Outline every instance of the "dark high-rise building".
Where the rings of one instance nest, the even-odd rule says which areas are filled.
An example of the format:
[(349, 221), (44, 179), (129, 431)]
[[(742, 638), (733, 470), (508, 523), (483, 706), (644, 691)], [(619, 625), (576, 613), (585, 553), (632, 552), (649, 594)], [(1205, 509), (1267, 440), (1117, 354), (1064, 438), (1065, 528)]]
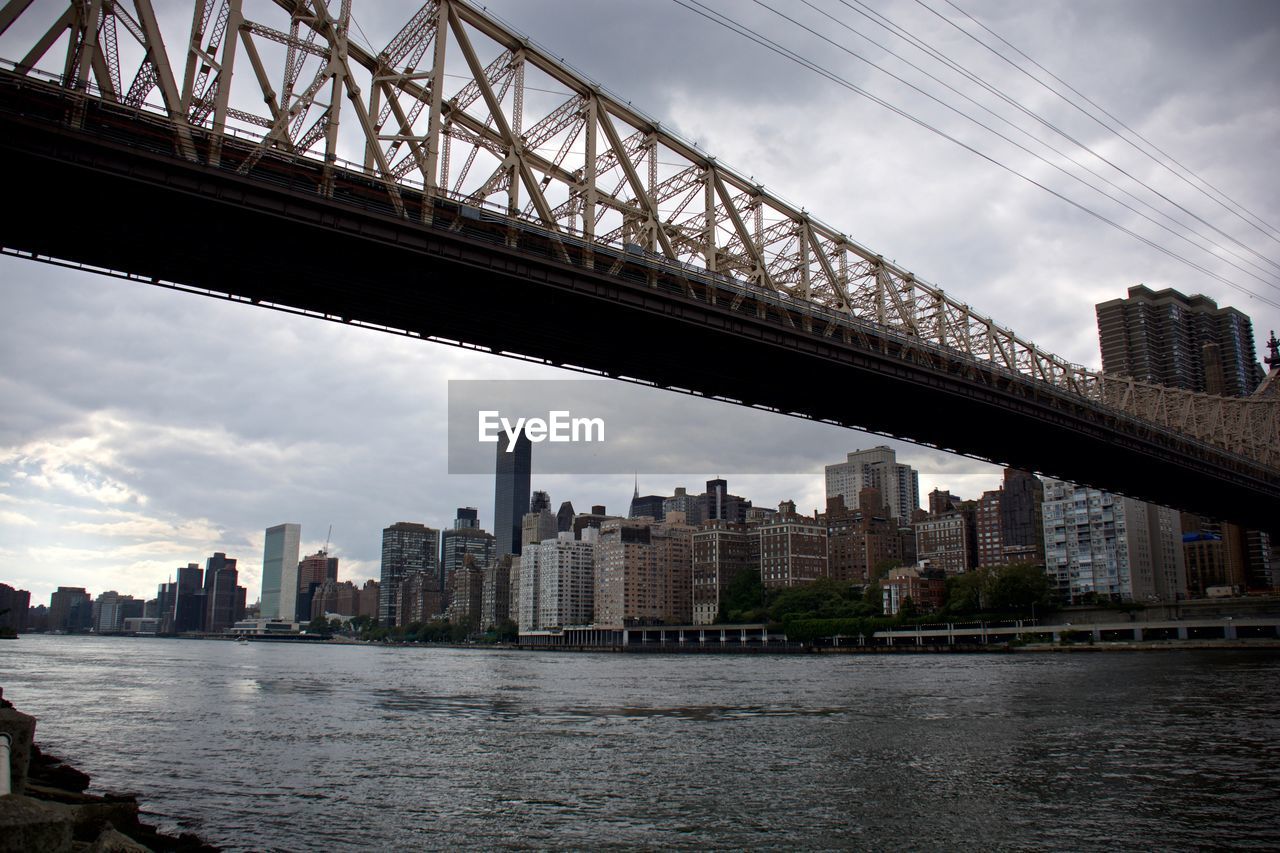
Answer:
[[(1251, 318), (1233, 307), (1219, 308), (1214, 300), (1199, 294), (1188, 297), (1172, 289), (1153, 291), (1141, 285), (1129, 289), (1128, 296), (1096, 305), (1103, 371), (1171, 387), (1235, 397), (1251, 396), (1266, 376), (1256, 359)], [(1269, 563), (1270, 537), (1265, 533), (1223, 523), (1221, 531), (1227, 539), (1256, 542), (1246, 585), (1259, 589), (1269, 588)], [(1201, 524), (1213, 528), (1219, 521), (1202, 517)]]
[(381, 560), (379, 622), (387, 627), (396, 625), (402, 608), (400, 599), (403, 582), (411, 575), (428, 574), (431, 580), (419, 582), (419, 586), (434, 584), (438, 598), (440, 584), (439, 565), (439, 531), (414, 522), (398, 522), (383, 530)]
[(479, 529), (480, 525), (478, 517), (478, 510), (473, 507), (459, 507), (457, 511), (453, 529)]
[(739, 524), (746, 522), (747, 513), (752, 507), (751, 501), (729, 493), (726, 480), (721, 479), (706, 481), (706, 491), (697, 497), (697, 508), (696, 513), (699, 523), (716, 520)]
[(509, 453), (506, 442), (498, 441), (497, 446), (495, 483), (495, 509), (494, 514), (495, 556), (499, 558), (508, 554), (519, 555), (521, 546), (521, 524), (530, 500), (531, 466), (531, 443), (522, 431)]
[(556, 516), (557, 522), (557, 532), (568, 532), (572, 531), (575, 513), (571, 501), (566, 501), (561, 504)]
[(530, 499), (529, 512), (534, 513), (538, 513), (544, 510), (550, 511), (551, 507), (551, 500), (549, 494), (545, 491), (539, 490), (533, 492)]
[(30, 606), (30, 591), (16, 589), (0, 582), (0, 628), (8, 628), (16, 632), (21, 632), (27, 630), (27, 617)]
[(1261, 368), (1257, 363), (1250, 317), (1231, 307), (1219, 308), (1214, 300), (1202, 295), (1186, 296), (1172, 289), (1153, 291), (1142, 284), (1129, 289), (1127, 298), (1112, 300), (1095, 305), (1104, 372), (1186, 390), (1218, 393), (1228, 396), (1248, 396), (1264, 378)]
[(572, 528), (576, 540), (583, 539), (584, 531), (591, 528), (599, 530), (604, 521), (614, 518), (606, 513), (606, 505), (592, 505), (590, 513), (577, 514), (574, 518)]
[(159, 585), (157, 591), (156, 605), (157, 633), (172, 633), (174, 629), (174, 611), (177, 594), (177, 584), (170, 581)]
[(1044, 553), (1042, 508), (1044, 492), (1043, 484), (1038, 477), (1027, 471), (1011, 468), (1005, 468), (1000, 505), (1000, 523), (1003, 557), (1003, 563), (1028, 563), (1034, 565), (1044, 565)]
[(92, 620), (92, 604), (90, 595), (84, 588), (60, 587), (51, 596), (49, 611), (49, 629), (53, 631), (63, 631), (72, 632), (88, 630)]
[(639, 494), (637, 481), (628, 512), (628, 518), (639, 518), (648, 517), (661, 522), (665, 516), (664, 505), (667, 499), (664, 495), (649, 495), (643, 496)]
[(204, 588), (204, 571), (195, 562), (183, 567), (179, 567), (177, 571), (176, 592), (174, 604), (173, 630), (178, 633), (203, 631), (206, 617), (206, 594)]
[(205, 584), (206, 612), (204, 631), (211, 633), (224, 633), (243, 615), (237, 609), (237, 583), (238, 579), (237, 562), (234, 558), (227, 558), (224, 552), (215, 552), (206, 562), (204, 577)]

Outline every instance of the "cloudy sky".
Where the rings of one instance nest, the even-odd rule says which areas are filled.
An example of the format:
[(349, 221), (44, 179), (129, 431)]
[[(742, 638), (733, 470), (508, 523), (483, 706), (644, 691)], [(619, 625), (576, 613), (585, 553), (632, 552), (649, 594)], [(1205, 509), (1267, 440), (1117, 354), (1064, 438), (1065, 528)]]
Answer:
[[(1093, 305), (1139, 283), (1203, 293), (1252, 315), (1258, 345), (1280, 322), (1276, 235), (1251, 226), (999, 59), (964, 31), (992, 38), (945, 1), (711, 0), (706, 2), (972, 147), (1238, 285), (1235, 289), (1132, 238), (986, 160), (715, 25), (672, 0), (489, 0), (488, 8), (551, 52), (763, 185), (1041, 345), (1084, 365), (1099, 366)], [(344, 580), (377, 576), (381, 528), (401, 519), (448, 527), (457, 506), (478, 506), (484, 526), (492, 525), (493, 479), (484, 475), (449, 475), (446, 457), (447, 383), (450, 379), (565, 379), (565, 373), (489, 356), (6, 258), (0, 258), (0, 581), (30, 590), (38, 603), (60, 584), (150, 597), (175, 568), (221, 550), (238, 559), (251, 601), (259, 594), (263, 528), (286, 521), (302, 523), (304, 550), (322, 546), (329, 528)], [(1272, 2), (1152, 0), (969, 1), (958, 5), (1267, 224), (1280, 223), (1280, 6)], [(692, 443), (709, 421), (733, 419), (733, 439), (709, 445), (700, 465), (678, 475), (667, 464), (637, 462), (641, 491), (666, 493), (720, 474), (734, 491), (766, 506), (791, 498), (807, 510), (822, 505), (822, 465), (886, 439), (635, 388), (635, 418), (663, 415)], [(1077, 148), (1073, 156), (1236, 254), (1195, 248), (871, 68), (840, 48), (863, 55), (972, 114), (979, 110), (884, 52), (889, 47), (1064, 152), (1070, 145), (878, 29), (857, 11), (878, 12), (1183, 207), (1185, 213)], [(892, 441), (920, 474), (922, 494), (937, 486), (970, 497), (998, 484), (998, 467)], [(633, 476), (540, 474), (535, 453), (534, 485), (582, 510), (597, 502), (624, 512)], [(413, 9), (406, 3), (355, 1), (361, 36), (381, 46)], [(161, 3), (172, 54), (190, 14), (177, 3)], [(838, 43), (834, 47), (773, 13), (771, 6)], [(0, 44), (0, 57), (17, 58), (17, 27)], [(56, 18), (54, 0), (37, 0), (32, 9)], [(111, 208), (101, 199), (81, 228)], [(1071, 163), (1038, 147), (1049, 161), (1073, 170)], [(873, 46), (841, 24), (875, 38)]]

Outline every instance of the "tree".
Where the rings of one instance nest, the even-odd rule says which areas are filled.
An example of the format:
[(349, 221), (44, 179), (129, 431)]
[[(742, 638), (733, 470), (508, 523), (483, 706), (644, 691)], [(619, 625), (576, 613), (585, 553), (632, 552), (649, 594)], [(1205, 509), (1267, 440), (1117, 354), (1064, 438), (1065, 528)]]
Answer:
[(314, 618), (307, 624), (306, 632), (320, 634), (327, 636), (330, 634), (330, 626), (328, 621), (322, 615)]
[(894, 559), (886, 559), (878, 562), (872, 568), (870, 575), (870, 579), (873, 584), (878, 584), (879, 580), (885, 578), (892, 569), (899, 568), (902, 564), (900, 560)]
[(741, 570), (721, 592), (721, 607), (717, 621), (722, 623), (759, 621), (764, 607), (765, 593), (758, 569)]
[(943, 612), (948, 615), (974, 615), (982, 613), (1027, 613), (1034, 607), (1051, 607), (1054, 603), (1052, 587), (1043, 569), (1030, 564), (1019, 563), (1006, 565), (980, 567), (972, 571), (950, 577), (946, 581), (946, 601)]
[(860, 590), (852, 585), (829, 578), (820, 578), (810, 583), (782, 590), (773, 601), (769, 609), (769, 616), (776, 622), (784, 622), (789, 618), (799, 617), (825, 619), (844, 618), (871, 615), (871, 611), (861, 599)]
[(1034, 606), (1047, 607), (1053, 604), (1051, 585), (1047, 576), (1043, 570), (1035, 566), (1023, 563), (999, 567), (990, 589), (991, 601), (989, 607), (993, 609), (1019, 612), (1029, 610)]

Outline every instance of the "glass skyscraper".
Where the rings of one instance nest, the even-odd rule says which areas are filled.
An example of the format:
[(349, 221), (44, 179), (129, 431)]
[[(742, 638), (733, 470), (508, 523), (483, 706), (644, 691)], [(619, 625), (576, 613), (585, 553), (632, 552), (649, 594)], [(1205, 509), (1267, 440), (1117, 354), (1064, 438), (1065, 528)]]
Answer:
[(498, 441), (496, 462), (494, 528), (496, 543), (495, 560), (509, 554), (516, 555), (521, 554), (521, 524), (530, 502), (531, 476), (531, 442), (522, 431), (510, 452), (507, 451), (507, 442)]
[(260, 616), (264, 619), (278, 619), (295, 622), (295, 616), (300, 546), (301, 525), (293, 522), (266, 528), (262, 572), (262, 590), (260, 604)]

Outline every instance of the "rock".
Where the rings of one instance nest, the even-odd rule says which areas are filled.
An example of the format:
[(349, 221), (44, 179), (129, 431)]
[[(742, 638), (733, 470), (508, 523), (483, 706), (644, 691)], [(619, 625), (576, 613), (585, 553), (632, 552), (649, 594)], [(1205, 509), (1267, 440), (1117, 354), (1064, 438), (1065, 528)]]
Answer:
[(49, 788), (55, 788), (65, 791), (81, 792), (87, 789), (91, 781), (90, 776), (66, 764), (58, 757), (42, 753), (37, 746), (33, 745), (30, 759), (29, 780)]
[(0, 708), (0, 732), (10, 736), (10, 769), (11, 793), (20, 794), (24, 792), (28, 774), (28, 769), (32, 753), (36, 721), (34, 717), (21, 713), (11, 707)]
[(121, 833), (108, 822), (88, 849), (88, 853), (153, 853), (150, 849)]
[(44, 803), (19, 795), (0, 796), (0, 853), (28, 853), (35, 850), (44, 853), (63, 853), (72, 849), (73, 839), (73, 820), (66, 807)]

